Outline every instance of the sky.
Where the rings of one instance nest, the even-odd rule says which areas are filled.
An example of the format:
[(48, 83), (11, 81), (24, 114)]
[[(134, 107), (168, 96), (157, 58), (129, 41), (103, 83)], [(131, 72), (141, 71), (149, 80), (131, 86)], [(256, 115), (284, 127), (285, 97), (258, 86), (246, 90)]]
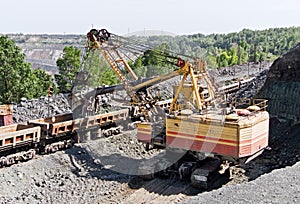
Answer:
[(85, 34), (92, 28), (100, 29), (105, 28), (110, 32), (121, 35), (138, 31), (153, 30), (170, 32), (176, 34), (191, 34), (200, 33), (205, 34), (238, 32), (245, 28), (255, 30), (259, 30), (277, 27), (283, 27), (300, 26), (300, 0), (199, 0), (90, 0), (0, 0), (0, 33), (5, 34), (12, 33), (35, 34)]

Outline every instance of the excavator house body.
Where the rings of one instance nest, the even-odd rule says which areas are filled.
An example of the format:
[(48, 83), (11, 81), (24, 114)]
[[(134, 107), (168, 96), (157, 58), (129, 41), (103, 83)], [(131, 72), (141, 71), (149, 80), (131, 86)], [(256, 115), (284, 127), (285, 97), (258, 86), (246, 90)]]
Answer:
[[(269, 122), (269, 114), (265, 111), (258, 111), (256, 112), (252, 112), (246, 116), (243, 115), (237, 116), (233, 119), (228, 115), (223, 116), (213, 112), (205, 114), (196, 114), (175, 116), (168, 116), (166, 119), (166, 128), (157, 136), (157, 131), (152, 123), (142, 123), (138, 125), (138, 140), (142, 142), (154, 145), (161, 145), (165, 147), (181, 149), (198, 152), (209, 153), (233, 159), (234, 160), (251, 156), (263, 150), (268, 146)], [(157, 137), (163, 138), (157, 141)]]

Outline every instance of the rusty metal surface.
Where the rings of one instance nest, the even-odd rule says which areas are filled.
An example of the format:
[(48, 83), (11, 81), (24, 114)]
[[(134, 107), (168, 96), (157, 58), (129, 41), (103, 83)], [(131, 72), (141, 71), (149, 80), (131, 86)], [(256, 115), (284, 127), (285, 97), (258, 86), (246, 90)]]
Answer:
[(11, 114), (7, 115), (0, 115), (0, 127), (3, 126), (5, 126), (13, 124), (13, 118)]

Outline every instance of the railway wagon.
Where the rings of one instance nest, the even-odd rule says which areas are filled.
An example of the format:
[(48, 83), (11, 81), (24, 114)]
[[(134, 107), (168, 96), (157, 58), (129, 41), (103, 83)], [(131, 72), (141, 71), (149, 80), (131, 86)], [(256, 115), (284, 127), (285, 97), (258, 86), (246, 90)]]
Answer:
[(63, 114), (51, 117), (28, 121), (26, 124), (16, 124), (0, 127), (0, 167), (10, 165), (20, 161), (25, 161), (33, 158), (37, 152), (41, 154), (55, 152), (58, 150), (71, 147), (73, 143), (78, 142), (78, 134), (81, 130), (94, 131), (101, 131), (106, 136), (120, 133), (121, 129), (119, 125), (127, 125), (129, 117), (129, 109), (124, 109), (83, 118), (73, 119), (72, 113)]
[(36, 127), (32, 125), (20, 124), (14, 124), (12, 125), (0, 127), (0, 152), (1, 156), (0, 161), (0, 167), (13, 164), (19, 161), (25, 161), (33, 158), (36, 153), (36, 148), (40, 142), (41, 134), (41, 128), (38, 126)]
[(85, 128), (87, 129), (96, 127), (94, 128), (96, 128), (100, 126), (109, 126), (113, 123), (120, 121), (124, 121), (128, 119), (129, 114), (129, 110), (127, 109), (122, 109), (120, 110), (112, 111), (112, 112), (100, 114), (83, 118), (78, 118), (74, 120), (75, 125), (75, 129)]
[[(95, 137), (98, 137), (100, 132), (100, 136), (105, 136), (105, 137), (120, 133), (121, 131), (121, 127), (124, 127), (124, 125), (126, 129), (129, 122), (130, 124), (129, 117), (129, 109), (125, 108), (123, 109), (114, 111), (107, 113), (100, 114), (83, 118), (80, 118), (74, 119), (74, 129), (80, 134), (81, 131), (86, 132), (86, 131), (90, 131), (96, 134), (97, 136)], [(85, 140), (82, 138), (77, 138), (81, 140)]]
[(57, 150), (66, 148), (71, 147), (74, 142), (74, 140), (76, 133), (74, 127), (74, 123), (72, 113), (68, 113), (64, 114), (51, 117), (28, 121), (28, 125), (32, 125), (41, 128), (41, 137), (39, 145), (39, 151), (42, 153), (49, 153), (57, 151)]
[(72, 113), (66, 113), (68, 114), (64, 114), (51, 117), (28, 121), (28, 124), (31, 125), (40, 126), (42, 131), (42, 135), (44, 136), (48, 136), (57, 137), (65, 134), (69, 134), (74, 132), (74, 125)]

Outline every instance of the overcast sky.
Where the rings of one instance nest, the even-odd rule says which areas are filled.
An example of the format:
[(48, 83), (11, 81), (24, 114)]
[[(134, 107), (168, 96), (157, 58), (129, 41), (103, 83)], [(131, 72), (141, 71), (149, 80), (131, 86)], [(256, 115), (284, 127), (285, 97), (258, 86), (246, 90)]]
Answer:
[(0, 33), (10, 33), (39, 34), (43, 33), (54, 34), (84, 34), (93, 27), (96, 28), (106, 28), (111, 32), (117, 34), (124, 34), (131, 32), (149, 30), (154, 30), (165, 31), (177, 34), (185, 34), (204, 33), (202, 34), (237, 32), (245, 28), (257, 30), (274, 27), (281, 27), (300, 26), (300, 0), (204, 0), (100, 0), (12, 0), (0, 0)]

